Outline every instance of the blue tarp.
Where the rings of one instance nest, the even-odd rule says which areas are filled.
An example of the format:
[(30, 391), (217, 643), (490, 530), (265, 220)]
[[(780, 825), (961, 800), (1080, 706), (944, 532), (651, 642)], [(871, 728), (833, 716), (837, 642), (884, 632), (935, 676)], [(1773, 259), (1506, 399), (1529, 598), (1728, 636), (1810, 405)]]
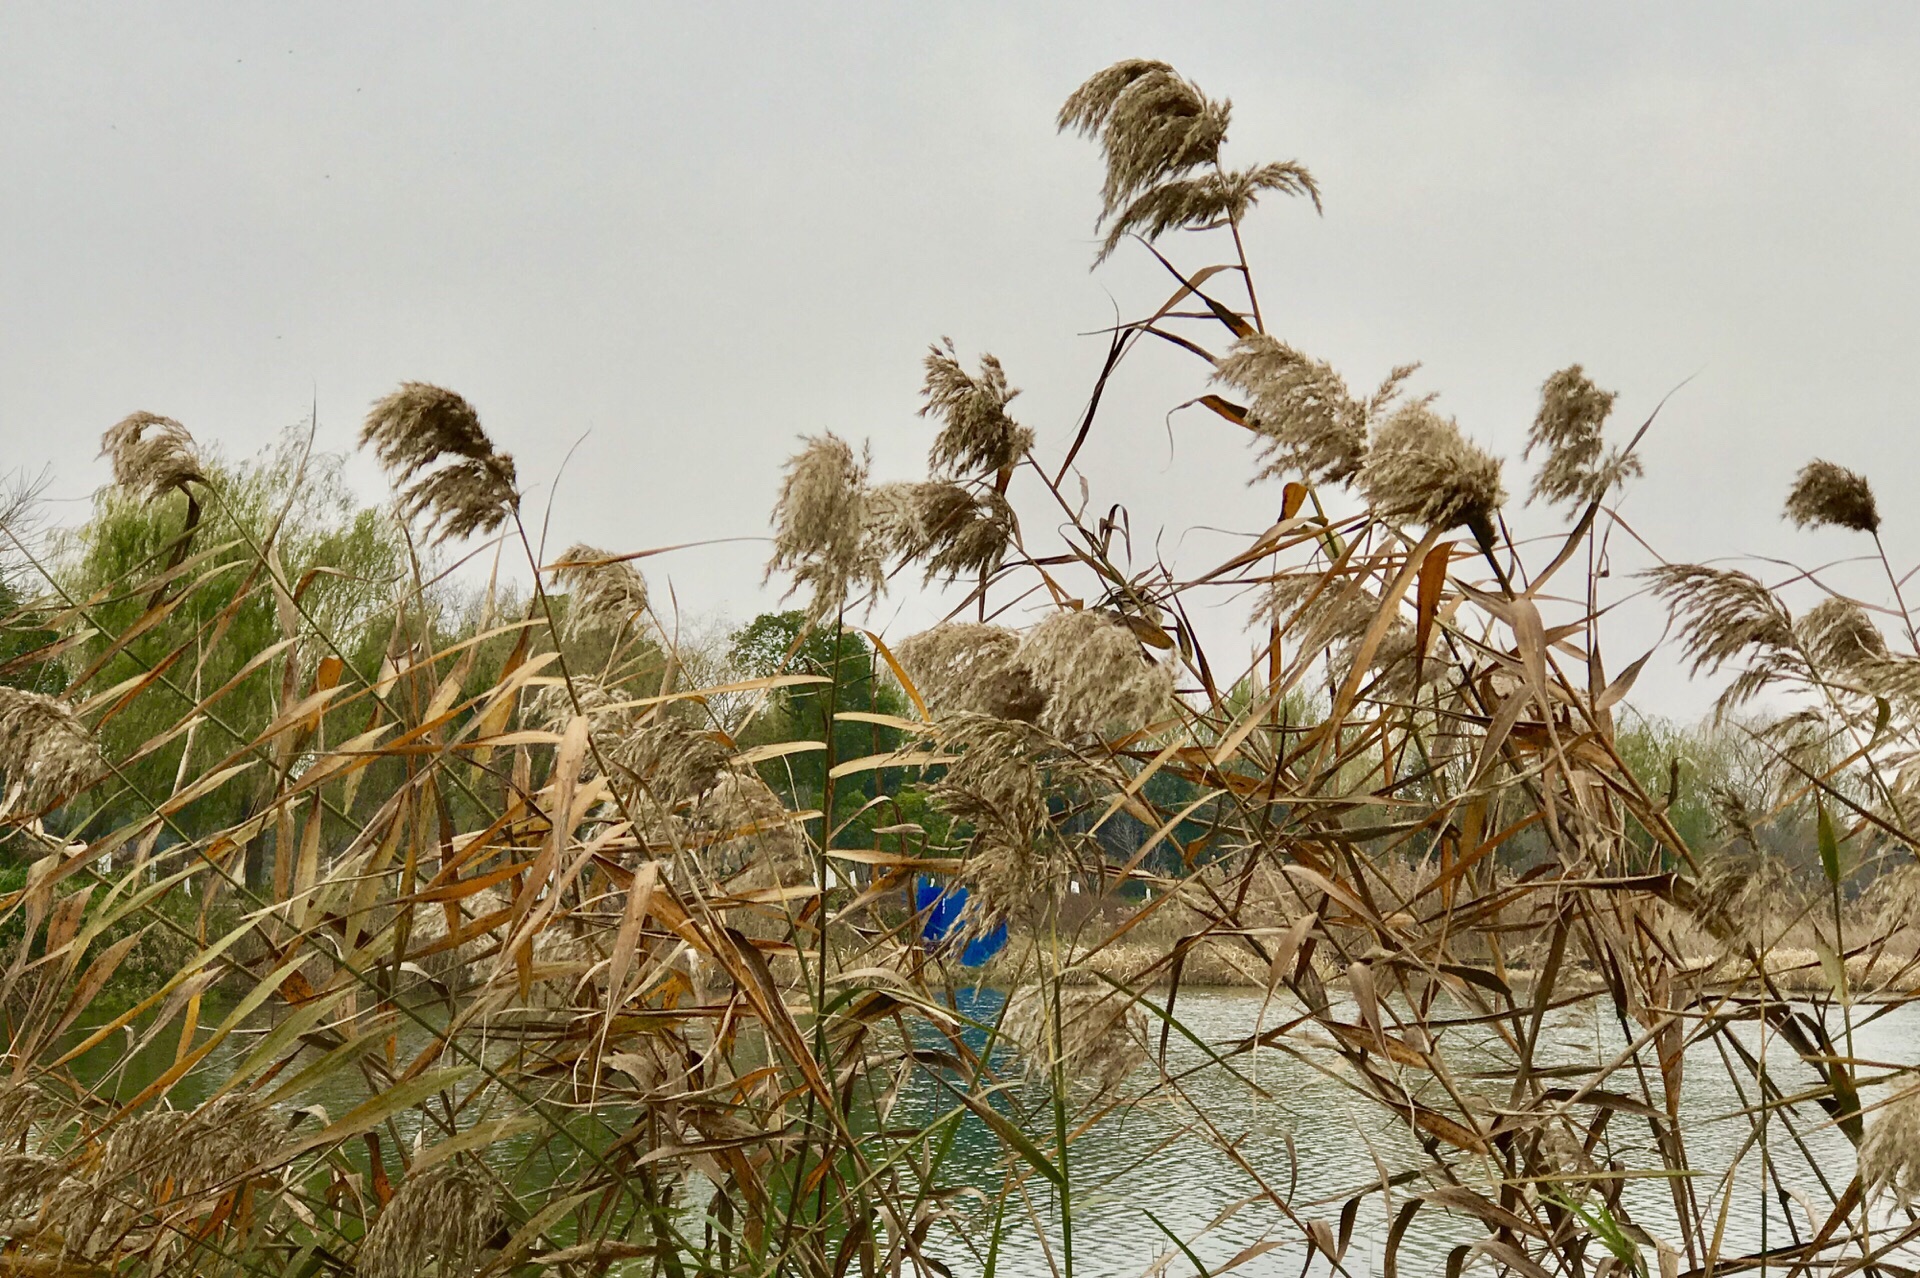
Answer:
[[(915, 911), (922, 919), (922, 938), (930, 948), (940, 948), (957, 933), (965, 933), (965, 917), (968, 905), (968, 892), (964, 886), (946, 884), (933, 877), (922, 875), (916, 879), (914, 895)], [(959, 960), (963, 966), (976, 967), (985, 963), (1006, 946), (1007, 930), (1004, 922), (984, 934), (972, 937), (960, 947)]]

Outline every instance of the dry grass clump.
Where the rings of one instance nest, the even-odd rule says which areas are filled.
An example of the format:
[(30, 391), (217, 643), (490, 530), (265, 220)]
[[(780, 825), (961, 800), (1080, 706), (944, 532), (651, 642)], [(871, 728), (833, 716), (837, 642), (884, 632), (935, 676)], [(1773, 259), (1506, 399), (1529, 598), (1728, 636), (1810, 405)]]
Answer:
[(190, 482), (205, 482), (194, 441), (189, 431), (178, 421), (148, 412), (136, 412), (121, 420), (102, 435), (101, 455), (110, 458), (115, 483), (130, 493), (150, 500), (171, 491), (185, 491)]
[(517, 475), (512, 457), (495, 450), (470, 402), (450, 390), (420, 382), (408, 382), (372, 406), (361, 431), (361, 445), (371, 447), (397, 490), (404, 518), (425, 517), (429, 536), (436, 540), (456, 539), (497, 529), (518, 510)]
[(631, 563), (592, 546), (576, 543), (567, 549), (552, 569), (556, 584), (568, 593), (566, 624), (569, 633), (576, 634), (598, 627), (621, 628), (639, 625), (646, 613), (648, 598), (647, 583), (639, 570)]
[(1268, 460), (1263, 476), (1294, 473), (1307, 483), (1345, 483), (1357, 475), (1365, 461), (1370, 427), (1396, 396), (1417, 365), (1397, 366), (1369, 399), (1355, 400), (1343, 379), (1326, 363), (1311, 359), (1271, 336), (1255, 333), (1240, 339), (1218, 366), (1214, 379), (1249, 395), (1249, 424), (1262, 433)]
[(929, 453), (934, 471), (960, 477), (1001, 472), (1015, 465), (1034, 444), (1033, 433), (1012, 420), (1005, 409), (1019, 391), (1010, 387), (1000, 361), (991, 354), (983, 354), (979, 374), (969, 374), (960, 363), (951, 338), (931, 347), (924, 361), (923, 405), (919, 415), (938, 418), (943, 424)]
[(1805, 466), (1797, 475), (1786, 502), (1784, 515), (1798, 527), (1832, 526), (1877, 535), (1881, 520), (1870, 485), (1864, 476), (1830, 462), (1816, 459)]
[(1500, 462), (1465, 439), (1454, 419), (1441, 417), (1424, 404), (1411, 404), (1396, 411), (1377, 426), (1358, 484), (1370, 505), (1381, 516), (1431, 528), (1467, 527), (1486, 544), (1492, 544), (1492, 518), (1505, 499)]
[(356, 1272), (364, 1278), (420, 1278), (428, 1274), (448, 1278), (473, 1272), (498, 1223), (498, 1206), (493, 1179), (481, 1169), (462, 1161), (446, 1161), (408, 1176), (368, 1232), (357, 1258)]
[(68, 704), (51, 696), (0, 686), (0, 768), (8, 779), (5, 806), (7, 810), (42, 811), (69, 797), (106, 772), (106, 765), (93, 734)]
[(808, 616), (816, 622), (836, 614), (861, 590), (876, 595), (885, 587), (881, 559), (869, 530), (867, 480), (868, 462), (857, 458), (845, 441), (830, 433), (806, 439), (807, 448), (790, 459), (773, 515), (774, 551), (766, 572), (785, 571), (793, 576), (793, 591), (810, 590)]
[(1600, 390), (1576, 363), (1553, 374), (1542, 387), (1542, 402), (1529, 434), (1523, 457), (1530, 458), (1537, 448), (1547, 456), (1535, 475), (1530, 499), (1543, 499), (1552, 503), (1597, 501), (1643, 471), (1638, 458), (1618, 450), (1605, 450), (1602, 429), (1617, 397), (1616, 393)]

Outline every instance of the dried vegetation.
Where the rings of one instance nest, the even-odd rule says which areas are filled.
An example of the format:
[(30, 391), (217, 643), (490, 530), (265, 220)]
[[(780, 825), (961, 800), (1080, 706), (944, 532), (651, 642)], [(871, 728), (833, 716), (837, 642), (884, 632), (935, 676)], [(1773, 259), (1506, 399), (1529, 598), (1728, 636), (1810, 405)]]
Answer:
[[(942, 1274), (983, 1270), (1000, 1234), (1058, 1231), (1072, 1273), (1073, 1139), (1150, 1092), (1177, 1109), (1190, 1094), (1165, 1070), (1178, 992), (1211, 965), (1266, 988), (1261, 1030), (1208, 1046), (1205, 1067), (1256, 1090), (1261, 1057), (1306, 1060), (1407, 1138), (1371, 1186), (1329, 1185), (1313, 1164), (1247, 1165), (1245, 1192), (1288, 1225), (1257, 1253), (1352, 1270), (1354, 1202), (1392, 1223), (1374, 1245), (1387, 1264), (1438, 1217), (1475, 1232), (1446, 1261), (1529, 1275), (1749, 1271), (1718, 1223), (1757, 1211), (1751, 1177), (1696, 1173), (1680, 1108), (1683, 1074), (1715, 1060), (1747, 1097), (1751, 1164), (1826, 1189), (1764, 1263), (1881, 1273), (1920, 1227), (1887, 1207), (1917, 1190), (1914, 1080), (1851, 1055), (1850, 1034), (1915, 984), (1912, 842), (1920, 657), (1844, 598), (1796, 614), (1766, 582), (1731, 569), (1676, 563), (1631, 584), (1669, 603), (1696, 673), (1732, 672), (1729, 709), (1768, 691), (1796, 707), (1785, 724), (1749, 734), (1770, 782), (1724, 804), (1716, 848), (1680, 836), (1673, 788), (1627, 763), (1615, 717), (1639, 667), (1604, 667), (1595, 583), (1570, 580), (1611, 525), (1604, 502), (1640, 465), (1604, 432), (1616, 400), (1573, 366), (1548, 378), (1527, 450), (1545, 454), (1530, 491), (1569, 515), (1556, 537), (1518, 544), (1504, 531), (1502, 464), (1391, 372), (1371, 397), (1264, 330), (1238, 230), (1260, 191), (1320, 197), (1299, 165), (1220, 166), (1230, 111), (1161, 62), (1124, 61), (1086, 82), (1058, 117), (1104, 150), (1103, 251), (1191, 228), (1230, 260), (1176, 276), (1174, 301), (1114, 337), (1115, 360), (1173, 335), (1218, 416), (1248, 431), (1284, 516), (1200, 574), (1140, 562), (1060, 488), (1072, 457), (1042, 466), (997, 359), (968, 372), (948, 342), (927, 355), (928, 477), (875, 487), (852, 445), (816, 437), (787, 465), (769, 562), (831, 630), (905, 570), (964, 589), (953, 620), (887, 647), (917, 714), (885, 723), (901, 744), (854, 758), (826, 740), (739, 746), (760, 707), (831, 680), (791, 671), (709, 688), (631, 674), (621, 655), (657, 635), (641, 575), (616, 555), (577, 545), (552, 564), (526, 613), (491, 621), (512, 655), (476, 688), (472, 644), (438, 646), (416, 578), (396, 584), (394, 638), (373, 668), (342, 661), (261, 530), (241, 596), (270, 600), (288, 641), (261, 654), (281, 688), (270, 725), (162, 793), (128, 793), (127, 759), (102, 759), (93, 734), (139, 699), (165, 700), (178, 727), (217, 740), (227, 690), (183, 678), (226, 633), (217, 615), (137, 679), (105, 688), (58, 647), (101, 621), (96, 599), (35, 601), (64, 697), (0, 692), (0, 748), (13, 846), (33, 855), (26, 884), (0, 901), (15, 938), (0, 983), (9, 1035), (0, 1111), (1, 1264), (24, 1273), (415, 1274)], [(412, 382), (375, 405), (364, 429), (416, 546), (484, 533), (522, 546), (514, 468), (458, 394)], [(970, 936), (1007, 921), (1014, 939), (991, 970), (1012, 995), (998, 1024), (967, 1024), (951, 949), (921, 943), (904, 885), (934, 869), (974, 890)], [(200, 909), (194, 957), (135, 1007), (101, 1016), (88, 1003), (128, 950), (95, 942), (123, 920), (180, 927), (158, 904), (185, 896)], [(220, 502), (178, 424), (141, 414), (107, 432), (117, 483)], [(1815, 462), (1793, 487), (1790, 518), (1874, 534), (1879, 514), (1861, 477)], [(787, 805), (762, 770), (803, 751), (826, 751), (824, 812), (875, 776), (865, 827)], [(1187, 607), (1229, 591), (1260, 598), (1249, 661), (1204, 652)], [(1542, 1031), (1548, 1011), (1592, 1010), (1626, 1035), (1612, 1058), (1568, 1066)], [(998, 1152), (995, 1176), (971, 1186), (944, 1159), (962, 1125)], [(222, 786), (252, 787), (236, 823), (190, 829), (180, 814)], [(1770, 857), (1761, 828), (1796, 823), (1819, 853), (1812, 877)], [(1818, 1166), (1804, 1136), (1831, 1126), (1860, 1151), (1858, 1169)], [(1232, 1134), (1189, 1109), (1185, 1135), (1242, 1158)], [(1014, 510), (1044, 511), (1058, 539), (1027, 547)], [(1638, 1219), (1622, 1186), (1644, 1176), (1665, 1206)], [(187, 570), (152, 595), (161, 611), (205, 586)], [(720, 725), (704, 707), (746, 691), (754, 707)], [(127, 1063), (158, 1042), (163, 1065), (136, 1078)], [(1862, 1088), (1891, 1082), (1900, 1099), (1870, 1110)]]

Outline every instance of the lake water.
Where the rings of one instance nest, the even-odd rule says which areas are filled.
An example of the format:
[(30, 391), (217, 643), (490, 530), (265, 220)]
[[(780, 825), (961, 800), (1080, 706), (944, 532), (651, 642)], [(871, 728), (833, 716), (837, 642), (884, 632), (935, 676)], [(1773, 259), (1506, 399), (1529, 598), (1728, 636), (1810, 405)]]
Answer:
[[(1307, 1255), (1298, 1227), (1259, 1195), (1255, 1175), (1277, 1190), (1302, 1219), (1324, 1219), (1337, 1230), (1342, 1202), (1370, 1186), (1344, 1266), (1355, 1277), (1380, 1273), (1387, 1216), (1378, 1187), (1383, 1175), (1431, 1165), (1400, 1123), (1379, 1113), (1344, 1083), (1276, 1050), (1234, 1058), (1234, 1066), (1269, 1094), (1265, 1099), (1175, 1034), (1169, 1043), (1168, 1072), (1192, 1071), (1181, 1086), (1215, 1126), (1211, 1140), (1191, 1130), (1191, 1112), (1170, 1098), (1149, 1100), (1094, 1127), (1070, 1146), (1074, 1197), (1072, 1227), (1076, 1273), (1101, 1276), (1145, 1273), (1164, 1260), (1169, 1274), (1190, 1275), (1195, 1268), (1160, 1228), (1175, 1233), (1212, 1272), (1263, 1240), (1283, 1242), (1232, 1273), (1300, 1275)], [(1717, 1206), (1725, 1172), (1753, 1130), (1717, 1049), (1702, 1043), (1689, 1050), (1683, 1082), (1682, 1125), (1699, 1195)], [(1806, 1208), (1794, 1205), (1792, 1222), (1775, 1197), (1762, 1195), (1758, 1152), (1748, 1151), (1735, 1174), (1721, 1255), (1760, 1249), (1764, 1209), (1768, 1246), (1809, 1237)], [(1058, 1205), (1037, 1175), (1028, 1179), (1030, 1214), (1016, 1224), (1010, 1212), (995, 1265), (1004, 1278), (1035, 1278), (1060, 1272), (1063, 1239)], [(1188, 990), (1177, 1001), (1178, 1019), (1204, 1041), (1223, 1045), (1252, 1034), (1263, 998), (1257, 990)], [(1399, 1273), (1411, 1277), (1442, 1273), (1451, 1247), (1486, 1236), (1484, 1226), (1423, 1206), (1399, 1251)], [(1613, 1059), (1625, 1043), (1618, 1025), (1583, 1009), (1550, 1015), (1545, 1027), (1555, 1062), (1592, 1064)], [(1855, 1031), (1855, 1057), (1904, 1065), (1920, 1058), (1920, 1008), (1902, 1007)], [(1794, 1122), (1835, 1194), (1843, 1192), (1855, 1168), (1852, 1145), (1809, 1102)], [(1636, 1224), (1678, 1246), (1670, 1189), (1664, 1178), (1628, 1181), (1622, 1201)], [(1618, 1112), (1609, 1127), (1612, 1156), (1633, 1170), (1661, 1166), (1646, 1120)], [(1781, 1180), (1807, 1200), (1822, 1223), (1831, 1201), (1775, 1119), (1771, 1139), (1785, 1151), (1777, 1166)], [(995, 1184), (1000, 1151), (980, 1139), (960, 1142), (956, 1172), (980, 1185)], [(1767, 1054), (1769, 1071), (1788, 1096), (1814, 1078), (1788, 1048), (1776, 1044)], [(978, 1257), (954, 1239), (957, 1255), (941, 1255), (956, 1273), (981, 1272)], [(1759, 1049), (1758, 1027), (1746, 1024), (1737, 1031), (1751, 1050)], [(1291, 1013), (1277, 1004), (1264, 1017), (1269, 1030)], [(998, 996), (989, 995), (971, 1014), (985, 1019)], [(1870, 1106), (1884, 1090), (1869, 1088), (1862, 1098)], [(1322, 1063), (1338, 1072), (1338, 1058), (1329, 1050)], [(1231, 1143), (1245, 1168), (1220, 1148)], [(1878, 1009), (1855, 1008), (1856, 1022)]]

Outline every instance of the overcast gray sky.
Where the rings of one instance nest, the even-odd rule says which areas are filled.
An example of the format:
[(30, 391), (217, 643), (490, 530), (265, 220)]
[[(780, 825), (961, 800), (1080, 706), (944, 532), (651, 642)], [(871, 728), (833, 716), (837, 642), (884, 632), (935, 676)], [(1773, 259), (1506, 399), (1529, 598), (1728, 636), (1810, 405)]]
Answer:
[[(1096, 149), (1051, 127), (1059, 101), (1088, 73), (1122, 56), (1162, 57), (1235, 106), (1230, 159), (1301, 159), (1325, 187), (1326, 214), (1275, 200), (1255, 215), (1250, 244), (1272, 329), (1369, 386), (1395, 362), (1424, 360), (1417, 385), (1509, 461), (1509, 488), (1525, 490), (1517, 453), (1544, 377), (1578, 359), (1636, 421), (1685, 379), (1643, 449), (1649, 469), (1622, 511), (1668, 558), (1779, 554), (1817, 562), (1858, 550), (1841, 536), (1792, 534), (1777, 515), (1791, 473), (1816, 452), (1876, 478), (1896, 559), (1920, 557), (1920, 519), (1899, 500), (1917, 461), (1912, 384), (1920, 269), (1920, 10), (1912, 5), (1093, 4), (0, 5), (0, 432), (6, 466), (52, 467), (55, 514), (78, 514), (106, 471), (94, 457), (100, 430), (135, 408), (173, 415), (232, 454), (251, 453), (318, 402), (322, 446), (345, 449), (367, 404), (405, 378), (438, 381), (471, 397), (542, 506), (558, 477), (552, 536), (624, 549), (763, 531), (781, 460), (804, 431), (871, 439), (881, 478), (916, 474), (929, 432), (914, 416), (923, 347), (941, 334), (1003, 358), (1048, 456), (1063, 447), (1105, 347), (1084, 332), (1158, 303), (1166, 287), (1137, 251), (1089, 274), (1100, 173)], [(1205, 388), (1193, 360), (1154, 351), (1120, 379), (1084, 465), (1098, 501), (1125, 500), (1179, 561), (1195, 565), (1225, 546), (1207, 527), (1256, 529), (1274, 517), (1278, 491), (1246, 487), (1246, 438), (1203, 412), (1166, 413)], [(651, 561), (688, 609), (749, 615), (774, 596), (759, 584), (764, 547), (747, 543)], [(1651, 708), (1692, 711), (1705, 700), (1661, 669), (1640, 690)], [(912, 590), (877, 617), (903, 630), (936, 610)], [(1628, 617), (1613, 662), (1624, 665), (1647, 625)]]

